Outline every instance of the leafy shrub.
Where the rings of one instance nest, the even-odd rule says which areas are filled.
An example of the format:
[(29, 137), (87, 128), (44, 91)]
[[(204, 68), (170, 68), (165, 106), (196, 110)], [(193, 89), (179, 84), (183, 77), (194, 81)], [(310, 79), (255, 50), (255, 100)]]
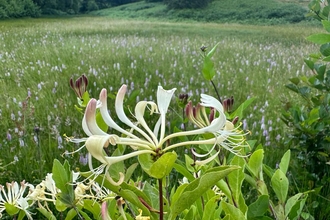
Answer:
[(36, 17), (40, 16), (40, 10), (38, 6), (31, 0), (12, 0), (8, 1), (4, 0), (0, 0), (0, 18), (6, 18), (15, 17), (15, 18), (22, 17)]
[(211, 1), (212, 0), (164, 0), (165, 4), (167, 4), (168, 8), (171, 9), (176, 9), (193, 8), (202, 8), (207, 6)]
[(145, 2), (162, 2), (164, 0), (145, 0)]
[[(330, 134), (330, 70), (327, 68), (330, 60), (330, 30), (329, 11), (330, 7), (326, 4), (321, 6), (320, 1), (315, 0), (309, 6), (311, 10), (310, 15), (322, 21), (323, 27), (328, 33), (313, 34), (306, 39), (321, 45), (320, 50), (318, 54), (311, 54), (309, 58), (304, 61), (311, 70), (311, 74), (306, 76), (297, 77), (290, 79), (291, 83), (285, 86), (298, 95), (302, 99), (299, 104), (286, 103), (287, 107), (283, 113), (283, 120), (290, 129), (288, 137), (288, 142), (295, 153), (297, 158), (295, 172), (300, 174), (297, 180), (297, 184), (300, 189), (311, 189), (315, 187), (324, 187), (320, 193), (322, 198), (328, 198), (330, 194)], [(328, 206), (321, 203), (320, 207), (314, 206), (321, 211), (315, 211), (317, 219), (324, 219), (324, 216), (317, 216), (321, 214), (327, 216), (330, 212)]]

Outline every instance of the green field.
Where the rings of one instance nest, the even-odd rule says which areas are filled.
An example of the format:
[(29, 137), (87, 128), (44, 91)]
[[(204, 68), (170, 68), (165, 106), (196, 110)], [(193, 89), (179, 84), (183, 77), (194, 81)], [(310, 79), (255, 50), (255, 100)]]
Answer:
[[(88, 89), (93, 97), (97, 97), (101, 87), (114, 92), (124, 83), (128, 84), (130, 91), (136, 90), (141, 91), (137, 99), (155, 99), (156, 87), (160, 84), (167, 88), (177, 87), (177, 96), (181, 93), (187, 93), (197, 102), (199, 93), (215, 94), (210, 83), (204, 80), (201, 73), (202, 61), (199, 47), (204, 44), (210, 48), (219, 42), (219, 46), (214, 58), (217, 73), (214, 80), (222, 98), (234, 96), (236, 107), (245, 100), (252, 97), (256, 99), (245, 115), (243, 127), (253, 132), (249, 139), (256, 139), (265, 145), (273, 155), (281, 155), (285, 147), (280, 144), (284, 137), (285, 128), (280, 118), (284, 103), (293, 99), (284, 87), (290, 77), (309, 73), (302, 60), (318, 48), (304, 39), (316, 29), (309, 27), (296, 25), (280, 26), (259, 26), (232, 24), (152, 22), (115, 20), (104, 18), (83, 17), (62, 19), (29, 19), (0, 22), (0, 37), (2, 46), (0, 52), (0, 66), (2, 73), (0, 77), (1, 95), (1, 126), (2, 148), (1, 158), (4, 165), (18, 159), (15, 165), (7, 166), (0, 178), (1, 182), (13, 179), (19, 180), (25, 179), (31, 182), (44, 176), (45, 172), (50, 172), (53, 158), (60, 158), (65, 151), (71, 151), (78, 146), (64, 142), (63, 134), (84, 137), (81, 127), (82, 115), (75, 110), (76, 96), (69, 86), (70, 77), (76, 78), (82, 74), (86, 74), (90, 81)], [(73, 166), (84, 168), (79, 162), (79, 155), (73, 155)], [(275, 164), (280, 156), (268, 162)], [(39, 127), (40, 131), (34, 128)]]

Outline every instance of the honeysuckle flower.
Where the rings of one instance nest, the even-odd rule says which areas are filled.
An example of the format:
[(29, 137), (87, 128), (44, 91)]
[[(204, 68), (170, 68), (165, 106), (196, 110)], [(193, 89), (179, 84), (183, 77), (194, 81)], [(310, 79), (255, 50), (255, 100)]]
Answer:
[(4, 186), (0, 185), (0, 219), (2, 215), (2, 213), (5, 209), (7, 213), (12, 216), (13, 215), (17, 214), (20, 210), (24, 211), (27, 217), (32, 220), (33, 219), (30, 212), (29, 213), (28, 208), (33, 204), (28, 202), (28, 196), (24, 195), (26, 190), (29, 189), (34, 189), (33, 185), (29, 184), (30, 183), (25, 183), (25, 181), (21, 181), (20, 185), (16, 182), (6, 183), (7, 190), (7, 194)]
[(48, 202), (52, 202), (54, 205), (56, 202), (56, 195), (62, 191), (56, 187), (55, 182), (52, 177), (53, 173), (48, 173), (43, 181), (34, 188), (35, 189), (30, 190), (30, 194), (28, 196), (29, 199), (36, 202), (40, 208), (44, 208), (45, 207), (51, 214), (52, 212), (48, 206)]
[[(73, 142), (86, 141), (85, 145), (90, 154), (89, 157), (89, 166), (95, 175), (100, 175), (105, 169), (105, 177), (113, 184), (121, 184), (124, 179), (124, 175), (120, 173), (119, 181), (115, 182), (110, 175), (108, 171), (110, 166), (118, 162), (143, 154), (149, 154), (154, 155), (156, 159), (166, 152), (182, 146), (209, 144), (213, 145), (212, 149), (205, 155), (209, 155), (214, 150), (216, 145), (221, 144), (232, 134), (235, 134), (235, 130), (227, 120), (223, 110), (222, 104), (216, 99), (211, 96), (204, 94), (201, 95), (201, 108), (209, 107), (213, 109), (215, 115), (212, 120), (199, 124), (197, 129), (188, 131), (183, 131), (165, 135), (166, 125), (166, 116), (171, 100), (176, 89), (166, 90), (159, 86), (157, 92), (157, 103), (150, 101), (141, 101), (136, 104), (134, 111), (135, 120), (131, 121), (125, 113), (123, 104), (125, 95), (128, 87), (124, 84), (118, 91), (115, 102), (115, 111), (119, 120), (130, 129), (124, 129), (115, 122), (110, 115), (107, 108), (107, 92), (104, 88), (100, 93), (99, 100), (91, 99), (87, 105), (82, 123), (82, 127), (88, 138), (79, 140), (72, 140)], [(120, 156), (109, 156), (105, 153), (104, 149), (110, 146), (115, 146), (118, 145), (129, 145), (134, 151)], [(113, 134), (108, 134), (98, 127), (96, 120), (96, 113), (97, 107), (105, 123), (111, 128), (122, 134), (121, 135)], [(208, 133), (213, 134), (208, 138), (178, 142), (169, 140), (182, 136), (188, 136), (205, 134)], [(144, 119), (144, 115), (147, 108), (150, 112), (150, 115), (157, 114), (158, 120), (154, 126), (150, 127)], [(92, 156), (103, 164), (95, 170), (92, 166)], [(230, 143), (223, 146), (235, 153), (236, 151), (231, 149)], [(214, 153), (208, 161), (214, 159), (220, 151)], [(203, 118), (197, 118), (199, 122)]]
[[(193, 106), (191, 100), (187, 105), (185, 110), (188, 118), (193, 124), (200, 128), (206, 127), (211, 125), (214, 119), (216, 112), (223, 115), (221, 117), (226, 118), (224, 111), (225, 111), (221, 103), (216, 99), (214, 97), (208, 96), (208, 102), (213, 104), (217, 107), (207, 106), (202, 103), (198, 103), (196, 107)], [(221, 128), (212, 133), (217, 137), (217, 144), (236, 155), (240, 155), (239, 152), (241, 151), (242, 147), (246, 147), (245, 142), (244, 136), (248, 133), (243, 133), (237, 128), (235, 128), (234, 123), (229, 121), (225, 119), (222, 123)], [(213, 154), (213, 156), (203, 161), (196, 161), (196, 165), (201, 165), (209, 162), (217, 156)], [(198, 157), (204, 157), (209, 155), (210, 151), (206, 154), (202, 155), (197, 153), (193, 151), (194, 155)], [(212, 107), (208, 116), (206, 112), (205, 107)], [(237, 121), (237, 118), (233, 119)]]

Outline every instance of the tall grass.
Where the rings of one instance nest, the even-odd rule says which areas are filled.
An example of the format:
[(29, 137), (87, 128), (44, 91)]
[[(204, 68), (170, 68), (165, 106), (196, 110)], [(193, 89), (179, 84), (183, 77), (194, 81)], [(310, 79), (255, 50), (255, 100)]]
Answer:
[(44, 177), (45, 173), (51, 172), (52, 160), (58, 157), (61, 161), (64, 157), (70, 160), (72, 165), (78, 169), (86, 169), (82, 159), (84, 154), (62, 156), (65, 151), (71, 152), (78, 147), (65, 141), (63, 135), (84, 137), (81, 127), (82, 115), (75, 110), (76, 98), (74, 92), (69, 87), (70, 76), (76, 78), (82, 74), (86, 74), (90, 83), (88, 89), (93, 97), (97, 97), (100, 90), (103, 86), (114, 93), (124, 83), (129, 85), (130, 91), (140, 90), (137, 100), (148, 99), (155, 99), (157, 85), (161, 84), (166, 88), (178, 87), (176, 95), (187, 92), (196, 102), (200, 93), (215, 94), (210, 84), (204, 80), (201, 71), (202, 66), (199, 47), (203, 45), (210, 47), (221, 42), (214, 57), (217, 72), (215, 82), (223, 98), (234, 96), (236, 105), (251, 97), (257, 98), (243, 120), (243, 127), (252, 131), (251, 139), (256, 139), (265, 144), (272, 155), (270, 163), (276, 163), (284, 148), (279, 144), (285, 133), (285, 128), (280, 121), (280, 117), (283, 101), (293, 99), (284, 87), (288, 79), (299, 74), (309, 74), (302, 59), (317, 48), (303, 39), (314, 31), (312, 27), (291, 26), (274, 26), (270, 27), (232, 24), (197, 24), (133, 21), (119, 21), (102, 18), (83, 17), (64, 19), (31, 19), (0, 22), (0, 71), (0, 87), (3, 91), (0, 95), (0, 129), (1, 151), (0, 158), (4, 164), (12, 163), (5, 168), (4, 175), (0, 175), (0, 182), (25, 179), (32, 182)]

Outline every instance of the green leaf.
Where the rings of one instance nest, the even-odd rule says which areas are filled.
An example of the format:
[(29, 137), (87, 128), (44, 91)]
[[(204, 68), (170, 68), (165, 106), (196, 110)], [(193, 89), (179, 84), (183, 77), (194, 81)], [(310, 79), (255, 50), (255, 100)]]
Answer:
[(248, 182), (253, 188), (257, 188), (257, 182), (254, 178), (249, 175), (245, 173), (244, 176), (245, 174), (245, 178), (246, 182)]
[(140, 164), (144, 171), (150, 176), (157, 179), (161, 179), (163, 178), (170, 173), (174, 165), (177, 158), (177, 154), (174, 152), (168, 152), (164, 154), (154, 162), (153, 161), (151, 157), (151, 155), (147, 154), (139, 155), (138, 159), (139, 159)]
[(84, 207), (84, 209), (86, 209), (93, 214), (93, 219), (98, 219), (99, 216), (101, 212), (101, 205), (98, 203), (90, 199), (84, 199), (83, 201)]
[(176, 190), (174, 194), (172, 195), (171, 200), (172, 204), (177, 202), (179, 199), (181, 195), (184, 191), (185, 189), (188, 185), (188, 183), (183, 183), (185, 184), (180, 185)]
[(260, 195), (256, 201), (249, 205), (247, 213), (247, 219), (249, 220), (257, 217), (261, 217), (267, 212), (269, 205), (269, 196), (267, 195)]
[(219, 196), (218, 195), (213, 197), (205, 204), (202, 220), (214, 220), (215, 218), (214, 214), (217, 206), (218, 206), (217, 201), (219, 200)]
[(86, 107), (88, 103), (90, 100), (89, 94), (86, 90), (82, 96), (82, 98), (81, 100), (78, 96), (77, 98), (78, 100), (78, 104), (82, 107)]
[(196, 178), (186, 169), (187, 168), (179, 164), (175, 163), (174, 165), (174, 169), (176, 169), (176, 171), (180, 173), (190, 181), (190, 182), (194, 180)]
[(38, 208), (36, 209), (49, 220), (56, 220), (56, 218), (53, 214), (49, 212), (44, 208), (42, 207), (43, 208)]
[(299, 202), (300, 198), (304, 195), (303, 193), (299, 193), (293, 196), (288, 199), (285, 205), (285, 216), (287, 217), (291, 211), (294, 206), (295, 205)]
[(91, 220), (91, 219), (88, 215), (88, 214), (83, 211), (79, 209), (78, 210), (80, 214), (83, 218), (85, 220)]
[[(20, 210), (17, 220), (23, 220), (26, 215), (25, 211), (21, 210)], [(14, 219), (15, 219), (15, 218), (14, 217)]]
[(66, 210), (67, 208), (67, 206), (59, 199), (58, 198), (55, 202), (55, 207), (57, 211), (62, 212)]
[(308, 198), (307, 194), (304, 198), (295, 203), (291, 209), (292, 210), (288, 213), (285, 213), (288, 215), (288, 219), (292, 219), (294, 220), (299, 219), (299, 218), (302, 213), (302, 211), (305, 205), (306, 199)]
[(282, 204), (277, 204), (279, 205), (275, 206), (274, 210), (277, 218), (275, 219), (285, 220), (285, 216), (284, 209)]
[(196, 206), (192, 205), (187, 213), (184, 217), (184, 219), (196, 219), (197, 210)]
[(228, 175), (228, 181), (231, 191), (232, 195), (232, 199), (231, 200), (235, 201), (237, 207), (245, 214), (247, 210), (247, 206), (245, 203), (241, 189), (243, 181), (245, 177), (244, 172), (245, 162), (243, 158), (241, 157), (235, 156), (231, 162), (230, 164), (232, 165), (236, 165), (242, 168), (235, 170)]
[(289, 81), (296, 85), (298, 85), (300, 81), (301, 80), (297, 77), (293, 77), (295, 78), (290, 78)]
[(289, 182), (287, 177), (285, 175), (282, 170), (278, 169), (279, 170), (276, 170), (271, 180), (272, 187), (276, 195), (281, 203), (283, 204), (285, 203), (288, 191)]
[(231, 192), (227, 183), (222, 179), (216, 183), (216, 186), (219, 187), (219, 188), (228, 198), (229, 199), (231, 200), (232, 196)]
[(260, 150), (256, 150), (250, 157), (248, 164), (248, 169), (251, 173), (252, 175), (258, 179), (260, 179), (260, 175), (262, 175), (262, 167), (263, 163), (264, 153), (263, 149), (258, 149)]
[(174, 220), (179, 213), (188, 208), (209, 189), (216, 184), (219, 180), (223, 178), (233, 171), (240, 167), (234, 166), (220, 166), (222, 167), (217, 167), (207, 170), (201, 177), (196, 179), (187, 185), (180, 196), (176, 202), (172, 202), (171, 206), (171, 210), (169, 219)]
[(77, 213), (73, 208), (71, 209), (67, 212), (65, 220), (72, 220), (77, 214)]
[(266, 175), (270, 178), (274, 175), (275, 172), (274, 169), (273, 169), (267, 165), (265, 164), (263, 164), (263, 170)]
[[(110, 166), (109, 172), (111, 177), (117, 180), (120, 178), (119, 172), (120, 173), (125, 173), (125, 168), (124, 161), (120, 161)], [(119, 145), (112, 154), (112, 156), (119, 156), (123, 155), (123, 151), (121, 151), (120, 147), (118, 147), (122, 145)]]
[[(150, 212), (141, 202), (139, 198), (141, 198), (149, 204), (150, 204), (150, 201), (146, 195), (140, 190), (135, 187), (135, 186), (127, 184), (126, 182), (123, 182), (120, 186), (112, 185), (108, 180), (104, 178), (104, 175), (100, 175), (95, 178), (96, 182), (120, 196), (124, 198), (126, 200), (131, 203), (138, 208), (142, 210), (145, 215), (157, 216), (156, 215), (155, 213), (150, 213)], [(81, 173), (82, 176), (91, 178), (91, 172), (84, 172), (86, 173)]]
[(283, 156), (281, 159), (281, 161), (279, 165), (280, 170), (281, 170), (285, 175), (287, 171), (289, 166), (290, 158), (290, 156), (291, 154), (289, 149)]
[(59, 161), (60, 160), (55, 159), (53, 163), (53, 167), (52, 170), (53, 176), (52, 176), (55, 182), (56, 187), (61, 190), (61, 192), (65, 194), (65, 193), (69, 193), (67, 186), (67, 183), (68, 185), (70, 181), (67, 175), (66, 171), (64, 167)]
[(132, 164), (126, 171), (125, 174), (125, 182), (129, 181), (132, 175), (139, 164), (137, 163)]
[(328, 56), (330, 55), (330, 43), (327, 43), (322, 45), (321, 44), (320, 51), (322, 55), (327, 57)]
[(244, 214), (237, 208), (233, 205), (225, 202), (223, 200), (221, 203), (221, 206), (224, 211), (228, 216), (228, 213), (231, 217), (231, 219), (240, 220), (245, 220), (246, 218)]
[(312, 69), (314, 68), (314, 62), (312, 60), (306, 59), (304, 61), (309, 68)]
[(289, 84), (285, 85), (285, 87), (297, 93), (299, 92), (298, 89), (298, 87), (294, 84)]
[(231, 216), (227, 214), (224, 218), (221, 219), (224, 220), (237, 220), (232, 218), (231, 217)]
[(192, 165), (194, 164), (194, 160), (188, 155), (186, 154), (184, 155), (185, 157), (185, 162), (186, 168), (189, 172), (193, 173), (197, 170), (196, 169), (195, 170), (196, 166), (193, 167)]
[(204, 58), (204, 62), (202, 71), (203, 75), (206, 80), (212, 80), (215, 74), (214, 65), (210, 57), (206, 56)]
[(102, 131), (107, 132), (108, 130), (108, 125), (105, 123), (103, 118), (100, 112), (97, 112), (96, 116), (96, 120), (97, 124)]
[(325, 34), (321, 33), (319, 34), (314, 34), (307, 37), (307, 41), (308, 40), (314, 43), (319, 44), (324, 44), (330, 42), (330, 34)]
[(330, 21), (326, 20), (322, 20), (322, 24), (324, 28), (327, 32), (330, 32)]
[(243, 102), (234, 112), (230, 114), (229, 118), (233, 119), (234, 118), (237, 116), (238, 118), (239, 116), (239, 120), (240, 122), (243, 118), (244, 111), (255, 99), (255, 97), (248, 99)]
[(208, 53), (206, 56), (210, 58), (214, 55), (215, 52), (217, 47), (219, 44), (218, 42)]
[(4, 207), (7, 213), (12, 216), (17, 214), (18, 212), (19, 214), (20, 209), (18, 208), (13, 204), (6, 202), (4, 202)]
[[(147, 182), (146, 183), (143, 188), (143, 191), (147, 196), (150, 200), (150, 204), (154, 209), (158, 209), (159, 207), (159, 192), (158, 188), (157, 188), (153, 186)], [(167, 199), (165, 198), (163, 198), (163, 206), (164, 212), (168, 212), (169, 208)]]
[(322, 61), (330, 61), (330, 56), (328, 56), (324, 58), (323, 57)]

